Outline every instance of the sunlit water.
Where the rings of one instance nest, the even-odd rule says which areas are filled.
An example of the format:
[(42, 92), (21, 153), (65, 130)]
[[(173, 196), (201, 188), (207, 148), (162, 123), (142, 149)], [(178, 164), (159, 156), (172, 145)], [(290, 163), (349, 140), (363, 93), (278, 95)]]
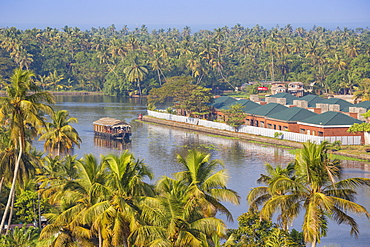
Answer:
[[(135, 121), (140, 114), (146, 114), (145, 100), (102, 96), (58, 96), (54, 109), (58, 110), (65, 109), (69, 111), (71, 117), (77, 117), (79, 122), (73, 125), (79, 133), (82, 140), (81, 149), (75, 149), (74, 153), (81, 157), (87, 153), (91, 153), (98, 157), (102, 154), (119, 153), (123, 150), (128, 149), (138, 158), (143, 160), (152, 170), (156, 178), (165, 175), (169, 176), (182, 168), (176, 161), (176, 154), (185, 155), (187, 150), (195, 148), (212, 153), (212, 159), (221, 159), (230, 176), (228, 187), (238, 192), (241, 198), (241, 204), (237, 206), (226, 204), (234, 216), (235, 222), (227, 222), (228, 228), (237, 228), (237, 217), (247, 211), (246, 195), (252, 187), (257, 186), (256, 180), (264, 170), (264, 163), (277, 164), (286, 164), (294, 159), (294, 156), (284, 149), (237, 140), (214, 137), (201, 133), (158, 125), (143, 123)], [(320, 246), (356, 246), (361, 247), (370, 246), (370, 221), (364, 216), (354, 216), (360, 226), (360, 235), (358, 239), (350, 236), (348, 226), (339, 226), (335, 223), (330, 223), (328, 236), (322, 239)], [(94, 139), (93, 122), (102, 117), (111, 117), (120, 119), (131, 123), (133, 127), (133, 132), (130, 143), (126, 144), (119, 142), (110, 142), (103, 139)], [(370, 172), (355, 168), (347, 168), (344, 173), (344, 177), (363, 177), (370, 178)], [(370, 210), (370, 190), (360, 190), (358, 197), (358, 202)], [(364, 167), (360, 162), (351, 161), (343, 165), (350, 167)], [(301, 224), (299, 220), (292, 226), (299, 230)], [(42, 150), (42, 144), (38, 143), (37, 147)]]

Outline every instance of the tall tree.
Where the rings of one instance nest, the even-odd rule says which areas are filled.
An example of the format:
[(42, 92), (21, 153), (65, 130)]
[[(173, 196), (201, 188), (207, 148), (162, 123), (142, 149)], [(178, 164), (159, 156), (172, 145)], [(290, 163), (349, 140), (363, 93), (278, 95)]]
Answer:
[(56, 112), (51, 116), (52, 122), (47, 124), (47, 126), (39, 130), (39, 133), (43, 133), (38, 140), (45, 140), (44, 148), (46, 151), (49, 147), (52, 151), (56, 149), (57, 153), (56, 155), (60, 156), (61, 152), (67, 153), (69, 149), (72, 149), (74, 144), (79, 146), (81, 141), (77, 131), (69, 124), (78, 122), (77, 118), (69, 118), (69, 114), (67, 110), (61, 110)]
[(6, 207), (0, 225), (0, 229), (3, 228), (11, 203), (14, 199), (16, 180), (19, 168), (20, 161), (22, 157), (23, 153), (26, 149), (26, 141), (29, 134), (36, 134), (35, 130), (41, 126), (45, 126), (45, 122), (40, 113), (45, 113), (52, 114), (52, 108), (41, 102), (52, 103), (53, 99), (49, 93), (41, 91), (39, 87), (35, 85), (33, 80), (34, 74), (29, 71), (24, 71), (20, 69), (16, 69), (10, 80), (10, 85), (5, 84), (7, 96), (8, 97), (1, 99), (0, 118), (0, 122), (9, 129), (10, 133), (11, 146), (17, 149), (18, 157), (15, 162), (14, 169), (13, 180)]
[(354, 202), (356, 192), (355, 189), (360, 186), (370, 186), (370, 179), (362, 178), (351, 178), (340, 180), (340, 176), (341, 170), (338, 162), (330, 159), (326, 142), (319, 145), (308, 142), (304, 146), (296, 156), (293, 176), (283, 176), (273, 181), (269, 182), (267, 187), (261, 191), (261, 189), (253, 189), (248, 196), (248, 200), (251, 205), (263, 205), (260, 214), (263, 218), (270, 218), (276, 211), (280, 211), (284, 218), (292, 220), (297, 217), (300, 212), (304, 210), (304, 216), (302, 228), (306, 243), (310, 242), (313, 247), (320, 241), (321, 237), (326, 236), (328, 217), (338, 222), (339, 224), (344, 223), (351, 226), (351, 234), (357, 235), (359, 231), (356, 221), (347, 213), (350, 212), (369, 215), (366, 209), (362, 206)]
[(144, 80), (145, 76), (148, 74), (148, 70), (146, 67), (139, 65), (138, 61), (136, 60), (139, 58), (135, 57), (132, 61), (131, 65), (130, 65), (124, 69), (124, 72), (126, 75), (127, 80), (131, 82), (136, 82), (137, 84), (138, 89), (140, 97), (142, 96), (142, 93), (141, 86), (140, 82)]
[(130, 243), (136, 246), (172, 246), (176, 247), (185, 246), (217, 246), (218, 242), (212, 241), (216, 237), (223, 237), (225, 233), (225, 225), (221, 220), (209, 215), (205, 215), (200, 204), (196, 202), (196, 192), (193, 186), (189, 186), (185, 181), (172, 179), (164, 176), (156, 185), (156, 190), (159, 196), (153, 197), (146, 197), (141, 204), (142, 209), (141, 218), (146, 224), (137, 228), (129, 237)]
[(218, 211), (225, 214), (229, 220), (232, 220), (232, 215), (221, 202), (224, 201), (230, 202), (234, 204), (239, 204), (239, 197), (235, 191), (227, 188), (227, 181), (228, 177), (227, 173), (224, 169), (217, 171), (215, 170), (222, 164), (217, 160), (211, 160), (210, 154), (205, 153), (195, 150), (190, 150), (185, 158), (180, 155), (177, 155), (178, 162), (184, 166), (185, 170), (181, 172), (176, 173), (175, 176), (178, 180), (183, 181), (191, 187), (194, 187), (195, 199), (198, 199), (203, 208), (205, 215), (211, 216), (215, 216)]

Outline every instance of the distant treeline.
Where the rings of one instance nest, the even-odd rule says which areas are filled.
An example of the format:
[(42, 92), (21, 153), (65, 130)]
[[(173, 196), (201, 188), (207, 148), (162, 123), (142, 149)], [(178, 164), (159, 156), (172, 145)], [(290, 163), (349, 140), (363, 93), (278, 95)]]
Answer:
[(233, 89), (251, 81), (290, 81), (299, 81), (312, 86), (318, 92), (349, 94), (366, 78), (370, 78), (370, 30), (366, 28), (329, 30), (322, 27), (313, 27), (310, 31), (300, 27), (295, 29), (290, 25), (268, 29), (257, 25), (252, 28), (246, 28), (238, 24), (232, 27), (223, 27), (212, 30), (191, 31), (190, 26), (180, 30), (174, 28), (154, 30), (150, 33), (145, 25), (130, 31), (126, 26), (118, 31), (113, 24), (106, 28), (96, 28), (86, 31), (66, 26), (60, 30), (54, 28), (21, 30), (13, 27), (0, 29), (0, 76), (7, 81), (15, 68), (30, 69), (36, 73), (39, 86), (47, 90), (75, 90), (102, 91), (111, 95), (147, 94), (152, 88), (160, 87), (169, 77), (185, 75), (194, 77), (194, 83), (208, 88)]

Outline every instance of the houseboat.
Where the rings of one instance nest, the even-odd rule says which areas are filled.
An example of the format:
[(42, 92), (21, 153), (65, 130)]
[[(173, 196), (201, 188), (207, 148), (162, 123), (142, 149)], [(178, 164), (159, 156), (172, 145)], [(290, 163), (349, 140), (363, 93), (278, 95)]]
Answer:
[(93, 122), (95, 135), (103, 136), (116, 139), (121, 139), (128, 140), (131, 135), (131, 125), (130, 125), (124, 121), (112, 118), (106, 117)]

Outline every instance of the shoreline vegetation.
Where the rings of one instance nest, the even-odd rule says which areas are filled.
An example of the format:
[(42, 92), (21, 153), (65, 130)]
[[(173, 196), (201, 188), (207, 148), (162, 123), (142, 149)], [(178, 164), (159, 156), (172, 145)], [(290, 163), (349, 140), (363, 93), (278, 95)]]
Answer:
[[(107, 95), (103, 92), (99, 92), (83, 91), (48, 91), (50, 94), (55, 95), (87, 95)], [(4, 91), (0, 91), (0, 96), (6, 96), (6, 92)]]

